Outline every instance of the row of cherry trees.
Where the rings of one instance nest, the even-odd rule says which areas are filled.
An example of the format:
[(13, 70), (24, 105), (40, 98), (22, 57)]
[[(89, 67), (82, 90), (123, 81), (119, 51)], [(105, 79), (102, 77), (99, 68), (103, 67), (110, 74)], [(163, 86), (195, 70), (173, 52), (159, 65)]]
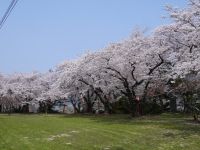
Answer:
[(195, 79), (198, 78), (200, 69), (200, 0), (190, 0), (187, 9), (175, 9), (171, 7), (166, 7), (173, 22), (168, 25), (158, 27), (151, 35), (147, 35), (137, 29), (128, 39), (118, 43), (111, 44), (105, 48), (95, 52), (88, 53), (73, 61), (67, 61), (57, 66), (55, 69), (44, 74), (40, 73), (0, 75), (0, 105), (6, 109), (15, 108), (26, 102), (39, 101), (55, 100), (64, 98), (69, 99), (77, 112), (83, 111), (90, 113), (101, 105), (107, 113), (112, 113), (114, 108), (112, 104), (122, 98), (125, 100), (128, 112), (134, 115), (141, 112), (137, 110), (139, 97), (142, 102), (147, 102), (158, 90), (161, 95), (175, 90), (168, 83), (176, 80), (178, 78), (182, 78), (191, 73), (195, 74)]

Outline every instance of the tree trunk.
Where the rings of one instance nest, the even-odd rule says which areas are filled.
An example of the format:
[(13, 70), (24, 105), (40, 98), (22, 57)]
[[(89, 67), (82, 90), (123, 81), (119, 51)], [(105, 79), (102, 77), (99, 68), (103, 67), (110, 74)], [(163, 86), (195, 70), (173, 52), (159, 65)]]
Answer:
[(170, 111), (172, 112), (176, 112), (177, 111), (176, 100), (177, 99), (173, 98), (170, 100)]

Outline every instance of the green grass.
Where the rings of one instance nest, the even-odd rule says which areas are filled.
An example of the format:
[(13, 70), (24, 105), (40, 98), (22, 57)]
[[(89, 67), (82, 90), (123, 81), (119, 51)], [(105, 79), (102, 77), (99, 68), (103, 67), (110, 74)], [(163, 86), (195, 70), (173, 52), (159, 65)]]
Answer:
[(0, 150), (189, 150), (200, 150), (200, 125), (190, 122), (191, 118), (178, 114), (176, 115), (164, 114), (159, 116), (148, 116), (140, 118), (134, 118), (132, 119), (125, 115), (97, 116), (80, 116), (74, 115), (70, 116), (58, 115), (10, 115), (12, 116), (4, 115), (0, 115)]

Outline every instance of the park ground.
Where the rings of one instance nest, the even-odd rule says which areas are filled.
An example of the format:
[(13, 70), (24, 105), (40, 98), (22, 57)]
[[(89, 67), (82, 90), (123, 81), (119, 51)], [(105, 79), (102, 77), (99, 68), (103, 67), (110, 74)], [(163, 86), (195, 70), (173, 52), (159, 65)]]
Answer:
[(0, 115), (0, 150), (189, 150), (200, 150), (200, 124), (192, 122), (192, 117), (179, 114), (164, 114), (156, 116), (148, 116), (137, 118), (131, 118), (127, 115), (111, 115), (99, 116), (77, 115), (24, 115), (19, 115), (15, 114), (9, 115), (3, 114), (5, 115)]

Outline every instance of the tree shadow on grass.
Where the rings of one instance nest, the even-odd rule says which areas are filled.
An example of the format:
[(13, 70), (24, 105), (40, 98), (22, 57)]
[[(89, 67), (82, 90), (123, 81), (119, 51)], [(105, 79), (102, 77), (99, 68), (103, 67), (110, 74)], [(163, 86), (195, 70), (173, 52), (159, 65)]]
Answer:
[[(166, 114), (162, 115), (157, 115), (151, 116), (153, 115), (138, 117), (134, 118), (129, 115), (68, 115), (63, 117), (68, 118), (75, 118), (79, 119), (80, 118), (84, 118), (88, 119), (92, 122), (105, 125), (121, 125), (136, 126), (141, 127), (150, 126), (154, 128), (159, 128), (167, 132), (163, 134), (163, 136), (170, 137), (174, 137), (179, 136), (184, 138), (195, 134), (200, 135), (200, 124), (195, 124), (197, 123), (192, 122), (192, 118), (187, 115), (186, 116), (181, 114)], [(180, 131), (174, 135), (173, 131)], [(166, 131), (170, 131), (169, 133)]]
[(73, 115), (66, 115), (62, 117), (67, 118), (72, 118), (83, 119), (83, 118), (91, 120), (93, 122), (99, 123), (110, 124), (131, 124), (135, 118), (133, 118), (129, 115), (92, 115), (88, 114), (84, 115), (86, 114), (80, 115), (81, 114), (76, 115), (77, 114)]

